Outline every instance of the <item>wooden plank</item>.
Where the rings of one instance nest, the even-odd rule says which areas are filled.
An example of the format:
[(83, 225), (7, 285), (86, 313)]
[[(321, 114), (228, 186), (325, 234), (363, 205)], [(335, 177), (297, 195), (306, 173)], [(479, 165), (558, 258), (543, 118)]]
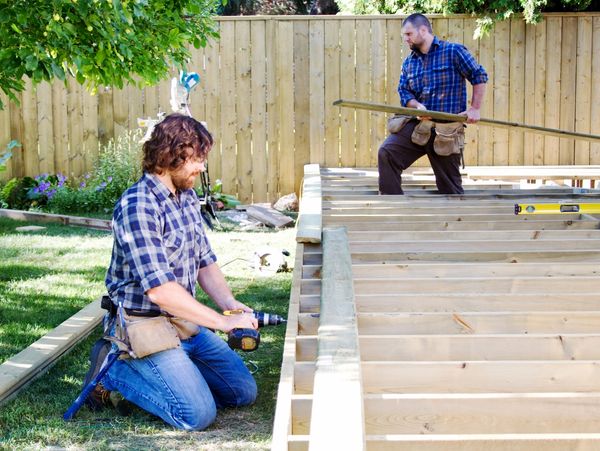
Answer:
[[(206, 75), (205, 75), (207, 87), (206, 110), (206, 120), (208, 129), (213, 135), (214, 141), (213, 150), (209, 153), (208, 166), (212, 180), (222, 179), (222, 158), (221, 117), (221, 107), (220, 84), (217, 82), (220, 78), (219, 43), (214, 40), (210, 40), (205, 51), (206, 59)], [(253, 89), (253, 95), (255, 94)]]
[[(267, 76), (267, 119), (268, 172), (268, 198), (270, 202), (275, 202), (279, 197), (280, 192), (278, 171), (279, 163), (279, 127), (280, 111), (278, 101), (279, 95), (278, 72), (278, 64), (266, 64)], [(271, 61), (276, 63), (278, 59), (279, 44), (278, 43), (278, 31), (277, 22), (268, 20), (266, 24), (266, 54), (271, 57)]]
[(293, 222), (293, 219), (285, 215), (278, 211), (271, 208), (267, 208), (256, 205), (249, 205), (246, 210), (248, 216), (257, 220), (268, 226), (277, 228), (284, 227), (288, 225)]
[(250, 55), (250, 23), (245, 21), (235, 22), (235, 89), (238, 94), (245, 93), (235, 97), (235, 107), (236, 121), (235, 125), (237, 149), (237, 167), (238, 199), (243, 203), (252, 202), (252, 152), (251, 119), (251, 104), (248, 100), (251, 95), (251, 75), (252, 69)]
[(251, 59), (252, 63), (251, 78), (251, 87), (252, 107), (251, 116), (252, 138), (252, 172), (251, 177), (253, 198), (253, 202), (266, 202), (268, 198), (268, 156), (266, 134), (266, 93), (267, 89), (266, 58), (266, 30), (264, 21), (253, 21), (251, 25)]
[[(307, 21), (299, 21), (293, 23), (294, 31), (294, 126), (294, 150), (293, 154), (294, 162), (294, 188), (293, 192), (299, 193), (301, 189), (303, 169), (304, 165), (310, 161), (310, 87), (309, 22)], [(285, 195), (290, 193), (281, 193)]]
[[(341, 47), (340, 58), (340, 71), (342, 75), (340, 81), (340, 94), (342, 98), (355, 98), (355, 83), (356, 79), (355, 70), (355, 44), (356, 40), (355, 33), (355, 22), (349, 21), (343, 21), (340, 26), (340, 43)], [(356, 111), (348, 108), (340, 110), (340, 131), (341, 143), (340, 162), (342, 167), (352, 167), (356, 165), (355, 142), (356, 134), (355, 130), (356, 126), (355, 117)]]
[[(371, 78), (370, 63), (370, 40), (366, 38), (370, 33), (370, 21), (356, 21), (356, 35), (365, 38), (357, 39), (356, 46), (356, 96), (360, 99), (364, 99), (371, 98), (370, 83)], [(371, 166), (372, 159), (376, 158), (376, 155), (372, 157), (371, 154), (377, 151), (379, 145), (371, 150), (371, 113), (364, 110), (356, 110), (356, 164), (359, 166)], [(396, 96), (393, 103), (398, 104), (400, 99)], [(400, 72), (393, 75), (399, 78)]]
[[(83, 150), (83, 121), (82, 98), (82, 86), (73, 79), (70, 79), (67, 90), (67, 102), (69, 126), (69, 138), (70, 148), (69, 153), (71, 171), (75, 174), (83, 174), (85, 166)], [(124, 120), (127, 121), (127, 113), (125, 113)], [(127, 112), (127, 108), (125, 104), (125, 112)]]
[[(90, 94), (87, 90), (82, 90), (82, 144), (85, 172), (89, 172), (93, 170), (94, 166), (97, 162), (99, 152), (98, 121), (98, 96)], [(132, 129), (133, 131), (138, 129), (136, 116), (135, 126)], [(140, 105), (142, 105), (141, 96), (140, 98)]]
[(56, 170), (68, 177), (72, 175), (70, 170), (69, 157), (68, 123), (67, 106), (67, 94), (65, 82), (55, 81), (52, 85), (52, 105), (53, 131), (52, 131), (54, 143), (54, 161)]
[[(533, 449), (544, 451), (563, 451), (567, 450), (588, 451), (594, 451), (599, 447), (600, 435), (592, 433), (588, 434), (582, 433), (565, 434), (553, 433), (541, 433), (539, 434), (476, 434), (470, 435), (458, 434), (422, 435), (418, 434), (386, 435), (367, 435), (367, 445), (369, 450), (388, 451), (499, 451), (509, 450), (514, 451), (529, 451)], [(306, 449), (301, 447), (303, 442), (299, 436), (297, 450)]]
[[(113, 114), (114, 138), (117, 139), (129, 130), (129, 90), (127, 84), (121, 89), (113, 88)], [(70, 86), (76, 84), (74, 81)]]
[[(478, 154), (477, 150), (479, 145), (479, 127), (467, 127), (465, 131), (465, 150), (463, 156), (466, 165), (478, 165)], [(477, 61), (480, 61), (479, 48), (479, 40), (474, 39), (475, 28), (476, 24), (474, 20), (464, 20), (463, 42), (468, 49)], [(468, 103), (472, 95), (472, 87), (467, 83), (468, 95)], [(489, 86), (486, 87), (487, 95), (487, 99), (484, 99), (484, 103), (489, 100), (490, 92)]]
[(502, 394), (460, 395), (369, 395), (365, 395), (365, 411), (366, 433), (371, 434), (396, 434), (400, 433), (425, 434), (433, 432), (438, 434), (525, 433), (543, 433), (549, 431), (557, 433), (596, 433), (600, 411), (599, 393), (572, 394), (532, 394), (509, 395)]
[[(547, 69), (547, 63), (546, 59), (547, 53), (546, 48), (553, 48), (547, 46), (546, 37), (548, 31), (547, 22), (545, 20), (535, 25), (535, 81), (534, 94), (535, 92), (534, 124), (539, 125), (545, 124), (545, 105)], [(545, 161), (545, 138), (537, 134), (534, 137), (534, 146), (533, 165), (553, 164), (549, 161)]]
[(44, 81), (37, 86), (37, 102), (38, 124), (39, 158), (40, 172), (52, 174), (56, 173), (55, 166), (55, 151), (53, 135), (52, 97), (52, 88), (50, 84)]
[[(406, 361), (392, 362), (382, 362), (372, 361), (361, 363), (364, 392), (368, 394), (391, 393), (527, 393), (575, 392), (580, 393), (600, 391), (599, 384), (600, 361), (488, 361), (410, 362)], [(294, 374), (295, 394), (311, 394), (313, 390), (315, 364), (311, 362), (300, 362), (295, 365)]]
[(462, 251), (475, 250), (479, 252), (488, 251), (516, 250), (517, 251), (541, 251), (545, 250), (556, 251), (563, 250), (567, 251), (586, 250), (600, 250), (600, 240), (570, 240), (566, 241), (560, 240), (546, 240), (542, 241), (528, 240), (494, 241), (481, 241), (471, 240), (462, 242), (454, 240), (447, 241), (425, 241), (413, 242), (409, 241), (401, 242), (357, 243), (351, 243), (350, 247), (353, 253), (371, 252), (372, 253), (387, 253), (417, 251)]
[(287, 448), (288, 434), (292, 433), (292, 396), (294, 389), (294, 367), (296, 359), (296, 340), (298, 328), (297, 323), (297, 318), (299, 305), (300, 287), (299, 281), (301, 278), (301, 273), (303, 249), (303, 244), (297, 243), (296, 250), (294, 268), (287, 324), (284, 344), (283, 359), (277, 394), (277, 398), (273, 429), (273, 435), (271, 449), (276, 450), (283, 450)]
[(95, 327), (100, 323), (105, 313), (101, 308), (99, 300), (96, 300), (62, 323), (57, 327), (25, 349), (0, 365), (0, 405), (11, 399), (22, 389), (38, 377), (44, 374), (60, 358), (72, 349), (75, 345), (92, 332)]
[[(470, 221), (466, 222), (462, 221), (452, 222), (443, 221), (397, 222), (380, 222), (375, 228), (372, 219), (359, 222), (348, 222), (345, 224), (350, 231), (363, 231), (367, 230), (380, 232), (413, 230), (417, 226), (419, 230), (428, 231), (434, 231), (447, 230), (451, 231), (486, 230), (550, 230), (597, 229), (598, 225), (598, 221), (568, 220), (494, 221), (496, 220)], [(333, 224), (334, 222), (324, 218), (325, 222)]]
[[(487, 335), (465, 334), (443, 335), (404, 335), (361, 335), (359, 338), (362, 361), (396, 361), (400, 360), (421, 361), (522, 360), (599, 360), (600, 352), (600, 334), (585, 334), (575, 335), (563, 334)], [(316, 352), (316, 339), (312, 336), (308, 335), (298, 339), (298, 351), (302, 353), (302, 361), (313, 360)], [(397, 345), (401, 342), (402, 346)]]
[(325, 47), (325, 31), (323, 21), (309, 21), (310, 83), (309, 97), (310, 111), (310, 163), (325, 164), (325, 115), (325, 55), (324, 51)]
[[(560, 120), (559, 124), (561, 129), (570, 131), (575, 130), (576, 94), (577, 69), (576, 65), (577, 61), (577, 18), (569, 17), (564, 17), (562, 23), (562, 39), (560, 85)], [(559, 164), (574, 164), (574, 148), (575, 144), (572, 139), (560, 139), (559, 150)]]
[(98, 131), (99, 143), (103, 146), (108, 144), (109, 140), (114, 138), (114, 127), (113, 104), (113, 88), (109, 87), (100, 87), (98, 90), (98, 101), (99, 105), (98, 120)]
[[(592, 71), (592, 57), (593, 18), (589, 17), (579, 17), (577, 22), (576, 79), (575, 118), (575, 131), (587, 133), (591, 133), (591, 127)], [(575, 148), (574, 163), (577, 164), (585, 165), (590, 163), (590, 143), (579, 140), (575, 141)]]
[(520, 240), (580, 240), (591, 239), (595, 240), (600, 238), (600, 230), (592, 230), (562, 231), (521, 230), (467, 231), (410, 231), (396, 232), (375, 236), (368, 232), (352, 232), (348, 235), (353, 243), (364, 242), (384, 242), (407, 241), (422, 240), (426, 241), (439, 240), (479, 241)]
[(18, 210), (4, 209), (0, 209), (0, 217), (5, 217), (17, 220), (35, 221), (59, 223), (66, 225), (72, 225), (83, 226), (97, 229), (111, 231), (111, 220), (107, 220), (92, 218), (79, 217), (63, 215)]
[(278, 78), (277, 78), (279, 93), (279, 132), (280, 146), (278, 174), (282, 175), (279, 180), (279, 195), (285, 195), (294, 191), (295, 182), (294, 165), (294, 122), (295, 118), (293, 113), (294, 105), (294, 88), (293, 65), (294, 61), (293, 48), (293, 22), (282, 22), (278, 23)]
[[(510, 18), (510, 27), (509, 82), (510, 83), (509, 94), (509, 120), (515, 122), (524, 123), (525, 118), (524, 113), (525, 106), (524, 101), (526, 97), (525, 91), (526, 79), (525, 41), (526, 37), (525, 28), (525, 22), (520, 18)], [(508, 158), (509, 164), (520, 166), (524, 165), (524, 136), (523, 132), (517, 131), (510, 131), (508, 142)]]
[(433, 261), (450, 262), (512, 262), (516, 263), (525, 262), (551, 261), (566, 262), (600, 261), (600, 257), (597, 250), (538, 250), (490, 251), (451, 251), (421, 250), (410, 252), (375, 253), (367, 251), (353, 254), (354, 262), (393, 263), (412, 261), (418, 261), (429, 262)]
[[(12, 161), (12, 171), (10, 175), (14, 177), (20, 177), (24, 176), (25, 170), (25, 152), (23, 135), (24, 137), (24, 124), (22, 110), (19, 109), (15, 103), (11, 102), (5, 104), (5, 112), (7, 107), (10, 112), (10, 134), (11, 140), (16, 139), (21, 145), (20, 151), (13, 154)], [(16, 97), (21, 100), (21, 106), (23, 107), (22, 97), (23, 99), (23, 93), (17, 93)], [(8, 172), (4, 175), (8, 176)]]
[[(378, 223), (391, 222), (452, 222), (483, 221), (506, 222), (517, 223), (531, 221), (524, 215), (516, 215), (508, 213), (486, 213), (482, 214), (470, 212), (447, 212), (444, 214), (420, 213), (420, 212), (410, 215), (399, 213), (386, 213), (366, 215), (360, 215), (342, 211), (338, 213), (329, 213), (324, 215), (324, 220), (329, 223), (346, 222), (350, 223), (376, 220)], [(550, 220), (579, 220), (579, 214), (565, 214), (543, 215)]]
[(22, 150), (24, 157), (25, 174), (32, 176), (40, 175), (40, 170), (38, 146), (38, 124), (37, 101), (36, 90), (28, 77), (25, 81), (25, 89), (22, 94), (21, 100), (22, 116)]
[[(562, 293), (533, 293), (523, 294), (519, 293), (503, 294), (472, 292), (468, 293), (431, 294), (427, 293), (378, 294), (356, 294), (357, 311), (362, 312), (452, 312), (459, 311), (484, 312), (561, 311), (597, 311), (600, 300), (598, 295)], [(302, 301), (302, 312), (313, 313), (318, 311), (318, 295), (304, 295)]]
[(310, 243), (320, 243), (322, 231), (321, 188), (321, 182), (319, 166), (316, 164), (305, 165), (305, 171), (302, 194), (300, 201), (296, 238), (297, 242)]
[[(528, 122), (535, 123), (535, 118), (536, 98), (535, 94), (536, 78), (536, 33), (537, 27), (532, 24), (525, 24), (525, 51), (524, 70), (525, 68), (523, 99), (524, 111), (523, 117), (528, 119)], [(524, 133), (524, 155), (523, 163), (526, 165), (534, 165), (534, 157), (535, 134), (531, 133)]]
[[(452, 313), (442, 312), (412, 313), (408, 312), (388, 313), (358, 313), (358, 330), (361, 335), (391, 335), (395, 334), (424, 335), (471, 334), (475, 335), (506, 334), (540, 334), (544, 333), (555, 334), (592, 334), (597, 331), (600, 320), (600, 315), (596, 312), (541, 312), (537, 311), (532, 313), (522, 312), (458, 312)], [(314, 333), (310, 323), (313, 318), (309, 316), (304, 330), (309, 334)]]
[[(493, 97), (494, 91), (492, 87), (495, 85), (494, 70), (494, 35), (490, 34), (491, 35), (481, 38), (479, 43), (480, 51), (480, 57), (479, 62), (484, 68), (488, 74), (487, 90), (487, 94), (482, 103), (481, 112), (481, 117), (494, 117), (494, 101)], [(486, 165), (490, 165), (494, 163), (493, 148), (493, 130), (489, 127), (479, 127), (478, 153), (477, 164)]]
[[(505, 21), (496, 22), (494, 38), (495, 39), (494, 64), (495, 77), (493, 85), (494, 111), (494, 119), (499, 120), (508, 120), (509, 114), (510, 80), (510, 64), (509, 51), (512, 51), (512, 45), (510, 37), (510, 21)], [(508, 130), (495, 128), (493, 131), (494, 140), (493, 151), (493, 163), (499, 165), (507, 165), (511, 163), (509, 160), (508, 137)]]
[(344, 449), (364, 449), (365, 445), (360, 360), (351, 271), (351, 261), (345, 229), (324, 229), (323, 246), (324, 255), (323, 270), (323, 287), (318, 335), (318, 355), (314, 383), (314, 399), (311, 412), (309, 450), (329, 450), (338, 446)]
[[(592, 52), (590, 53), (592, 60), (592, 75), (593, 73), (591, 100), (591, 112), (590, 117), (600, 117), (600, 83), (598, 83), (600, 71), (600, 17), (594, 17), (592, 27)], [(592, 143), (590, 146), (590, 164), (596, 164), (600, 163), (600, 143)], [(591, 133), (600, 133), (600, 124), (596, 121), (592, 121), (591, 126)]]
[[(544, 126), (550, 128), (560, 128), (560, 111), (562, 107), (560, 94), (561, 82), (560, 78), (561, 74), (561, 52), (557, 50), (562, 47), (562, 36), (561, 31), (562, 19), (559, 17), (550, 17), (545, 21), (547, 24), (547, 48), (551, 50), (547, 52), (546, 58), (547, 62), (546, 81), (545, 110), (545, 117)], [(559, 139), (552, 137), (545, 137), (544, 164), (559, 164)]]
[(231, 194), (237, 195), (238, 191), (238, 174), (236, 150), (236, 137), (237, 117), (235, 109), (236, 103), (235, 68), (235, 22), (222, 22), (220, 30), (221, 37), (220, 41), (220, 72), (219, 70), (221, 115), (220, 126), (222, 148), (221, 163), (221, 179), (223, 183), (223, 192)]
[[(386, 22), (379, 20), (373, 20), (371, 24), (371, 101), (376, 102), (385, 102), (387, 95), (386, 90), (385, 73), (386, 69), (385, 52)], [(370, 121), (371, 129), (371, 159), (370, 166), (377, 166), (377, 150), (384, 140), (387, 134), (386, 127), (386, 114), (378, 112), (372, 112)]]
[[(471, 278), (484, 277), (490, 279), (498, 277), (526, 277), (530, 278), (537, 277), (544, 278), (585, 276), (590, 277), (600, 277), (600, 270), (595, 263), (575, 263), (552, 264), (542, 263), (522, 263), (518, 264), (506, 263), (483, 265), (476, 263), (440, 263), (383, 265), (379, 264), (353, 264), (353, 274), (355, 278), (384, 278), (391, 277), (398, 279), (420, 277), (453, 278)], [(313, 274), (311, 278), (320, 278), (319, 266), (304, 265), (305, 274)], [(349, 233), (350, 238), (353, 233)]]
[(324, 62), (325, 84), (324, 109), (325, 127), (325, 164), (330, 167), (339, 167), (340, 138), (339, 134), (340, 124), (340, 109), (332, 104), (334, 101), (340, 98), (340, 79), (341, 75), (340, 68), (340, 48), (339, 35), (340, 25), (339, 21), (330, 21), (326, 26), (324, 32)]
[[(398, 294), (412, 292), (420, 294), (431, 293), (463, 293), (476, 292), (490, 294), (497, 294), (504, 293), (508, 295), (514, 294), (541, 293), (562, 293), (566, 291), (570, 293), (577, 293), (593, 295), (600, 291), (600, 277), (596, 276), (536, 277), (523, 276), (519, 277), (511, 276), (490, 278), (486, 277), (456, 277), (450, 278), (428, 277), (413, 277), (399, 281), (394, 278), (383, 280), (379, 277), (370, 279), (354, 277), (356, 294)], [(569, 287), (567, 291), (564, 287)]]

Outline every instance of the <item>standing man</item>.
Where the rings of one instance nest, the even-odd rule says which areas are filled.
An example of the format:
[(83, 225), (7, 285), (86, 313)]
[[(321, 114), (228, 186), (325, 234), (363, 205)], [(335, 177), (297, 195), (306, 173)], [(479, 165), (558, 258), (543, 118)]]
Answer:
[[(468, 123), (476, 123), (480, 118), (480, 110), (488, 77), (483, 67), (479, 65), (463, 45), (443, 41), (434, 36), (429, 20), (423, 14), (412, 14), (403, 21), (402, 34), (412, 52), (404, 61), (398, 88), (401, 104), (406, 107), (465, 115)], [(388, 124), (390, 134), (378, 151), (379, 187), (380, 194), (403, 194), (401, 183), (401, 173), (426, 153), (434, 172), (439, 194), (463, 194), (460, 165), (464, 143), (464, 127), (461, 122), (445, 123), (441, 121), (434, 122), (425, 117), (417, 118), (403, 116), (391, 118)], [(470, 108), (466, 104), (466, 79), (474, 86)]]
[[(257, 322), (250, 308), (235, 299), (225, 280), (203, 229), (199, 201), (193, 189), (196, 178), (203, 171), (207, 155), (213, 144), (213, 138), (201, 123), (188, 116), (173, 113), (155, 126), (150, 139), (143, 146), (143, 177), (123, 194), (115, 208), (112, 222), (114, 241), (112, 256), (106, 279), (108, 293), (117, 311), (115, 324), (112, 329), (116, 342), (130, 346), (135, 352), (128, 358), (116, 361), (91, 397), (97, 403), (107, 400), (109, 391), (119, 391), (124, 398), (178, 428), (189, 430), (203, 430), (215, 420), (217, 408), (242, 406), (254, 403), (257, 392), (256, 383), (241, 359), (213, 330), (229, 331), (234, 328), (257, 328)], [(222, 310), (244, 310), (242, 314), (225, 316), (198, 302), (194, 297), (196, 281)], [(95, 362), (92, 354), (92, 367), (87, 378), (91, 379), (100, 369), (101, 362)]]

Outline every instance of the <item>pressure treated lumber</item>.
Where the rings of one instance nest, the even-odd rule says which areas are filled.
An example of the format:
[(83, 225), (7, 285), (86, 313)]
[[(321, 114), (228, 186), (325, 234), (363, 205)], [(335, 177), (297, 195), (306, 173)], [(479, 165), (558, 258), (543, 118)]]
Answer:
[(308, 243), (318, 243), (321, 241), (322, 227), (322, 219), (321, 196), (322, 198), (320, 169), (318, 164), (310, 164), (304, 166), (304, 173), (303, 188), (299, 206), (299, 213), (296, 238), (297, 242)]
[(73, 346), (88, 335), (101, 321), (105, 312), (100, 306), (99, 298), (62, 323), (47, 334), (29, 346), (0, 365), (0, 405), (12, 398), (21, 389), (43, 374), (64, 355), (71, 350)]
[[(370, 102), (364, 102), (340, 99), (334, 102), (334, 105), (362, 109), (415, 116), (421, 116), (430, 117), (435, 120), (443, 120), (459, 122), (465, 122), (467, 117), (461, 115), (428, 110), (423, 110)], [(600, 136), (591, 134), (575, 132), (538, 126), (534, 125), (522, 124), (515, 122), (496, 120), (481, 118), (478, 124), (507, 129), (533, 132), (544, 135), (565, 138), (573, 138), (593, 142), (600, 142)]]
[(21, 220), (41, 222), (60, 223), (60, 224), (82, 226), (102, 230), (111, 230), (111, 221), (93, 218), (78, 217), (63, 215), (16, 210), (6, 209), (0, 209), (0, 217), (4, 217), (17, 220)]
[(323, 230), (323, 275), (320, 318), (318, 324), (318, 353), (314, 384), (315, 399), (313, 403), (310, 421), (311, 436), (309, 440), (309, 450), (314, 451), (328, 451), (335, 448), (357, 450), (365, 448), (364, 425), (362, 399), (362, 387), (356, 318), (354, 307), (354, 297), (352, 285), (351, 261), (345, 228)]
[[(364, 393), (372, 394), (395, 393), (487, 393), (491, 392), (506, 393), (600, 392), (600, 361), (447, 361), (443, 362), (385, 361), (370, 361), (361, 363)], [(315, 366), (313, 362), (296, 362), (294, 370), (295, 393), (300, 394), (312, 394), (313, 389)]]
[(296, 359), (296, 354), (297, 320), (299, 308), (301, 269), (301, 263), (304, 245), (298, 242), (296, 249), (292, 286), (290, 296), (290, 302), (288, 312), (288, 325), (286, 332), (283, 352), (286, 357), (282, 363), (279, 385), (278, 383), (276, 410), (273, 429), (272, 449), (285, 449), (287, 446), (287, 439), (288, 435), (291, 431), (291, 398), (293, 393), (294, 379), (294, 363)]
[[(420, 361), (519, 360), (600, 360), (600, 334), (501, 334), (479, 335), (463, 334), (441, 335), (408, 335), (404, 334), (392, 335), (359, 335), (361, 361), (402, 361), (407, 360)], [(296, 342), (296, 361), (315, 361), (317, 350), (316, 335), (298, 335)]]

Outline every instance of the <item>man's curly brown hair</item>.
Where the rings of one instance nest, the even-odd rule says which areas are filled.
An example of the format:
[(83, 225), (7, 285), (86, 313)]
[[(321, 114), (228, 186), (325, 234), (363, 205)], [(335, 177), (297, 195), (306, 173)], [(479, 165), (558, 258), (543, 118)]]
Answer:
[(175, 170), (182, 166), (190, 157), (205, 159), (213, 144), (213, 138), (204, 126), (198, 121), (188, 116), (180, 114), (171, 114), (155, 126), (149, 140), (143, 144), (143, 171), (151, 173), (163, 174), (165, 170)]

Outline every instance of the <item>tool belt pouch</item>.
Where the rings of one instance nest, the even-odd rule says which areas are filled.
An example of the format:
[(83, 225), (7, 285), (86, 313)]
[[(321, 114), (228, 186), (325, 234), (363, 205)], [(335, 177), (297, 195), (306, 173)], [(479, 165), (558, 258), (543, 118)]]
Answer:
[(181, 346), (181, 342), (176, 329), (165, 316), (147, 317), (137, 317), (129, 315), (125, 315), (125, 331), (117, 321), (115, 334), (118, 339), (128, 345), (129, 349), (127, 351), (129, 355), (134, 358), (142, 358), (152, 354), (166, 350), (177, 348)]
[(415, 144), (421, 146), (425, 146), (429, 142), (431, 135), (431, 131), (434, 125), (433, 121), (427, 120), (421, 120), (415, 127), (411, 136), (411, 141)]
[(451, 123), (441, 123), (435, 124), (435, 137), (433, 145), (435, 153), (441, 156), (449, 156), (455, 154), (461, 154), (464, 148), (464, 135), (465, 135), (463, 122), (453, 122)]
[(170, 317), (168, 319), (172, 325), (173, 325), (180, 340), (185, 340), (198, 334), (201, 327), (187, 320), (181, 318), (175, 317)]
[(397, 114), (392, 117), (388, 119), (387, 127), (388, 133), (398, 133), (412, 118), (411, 116), (403, 115), (397, 115)]

